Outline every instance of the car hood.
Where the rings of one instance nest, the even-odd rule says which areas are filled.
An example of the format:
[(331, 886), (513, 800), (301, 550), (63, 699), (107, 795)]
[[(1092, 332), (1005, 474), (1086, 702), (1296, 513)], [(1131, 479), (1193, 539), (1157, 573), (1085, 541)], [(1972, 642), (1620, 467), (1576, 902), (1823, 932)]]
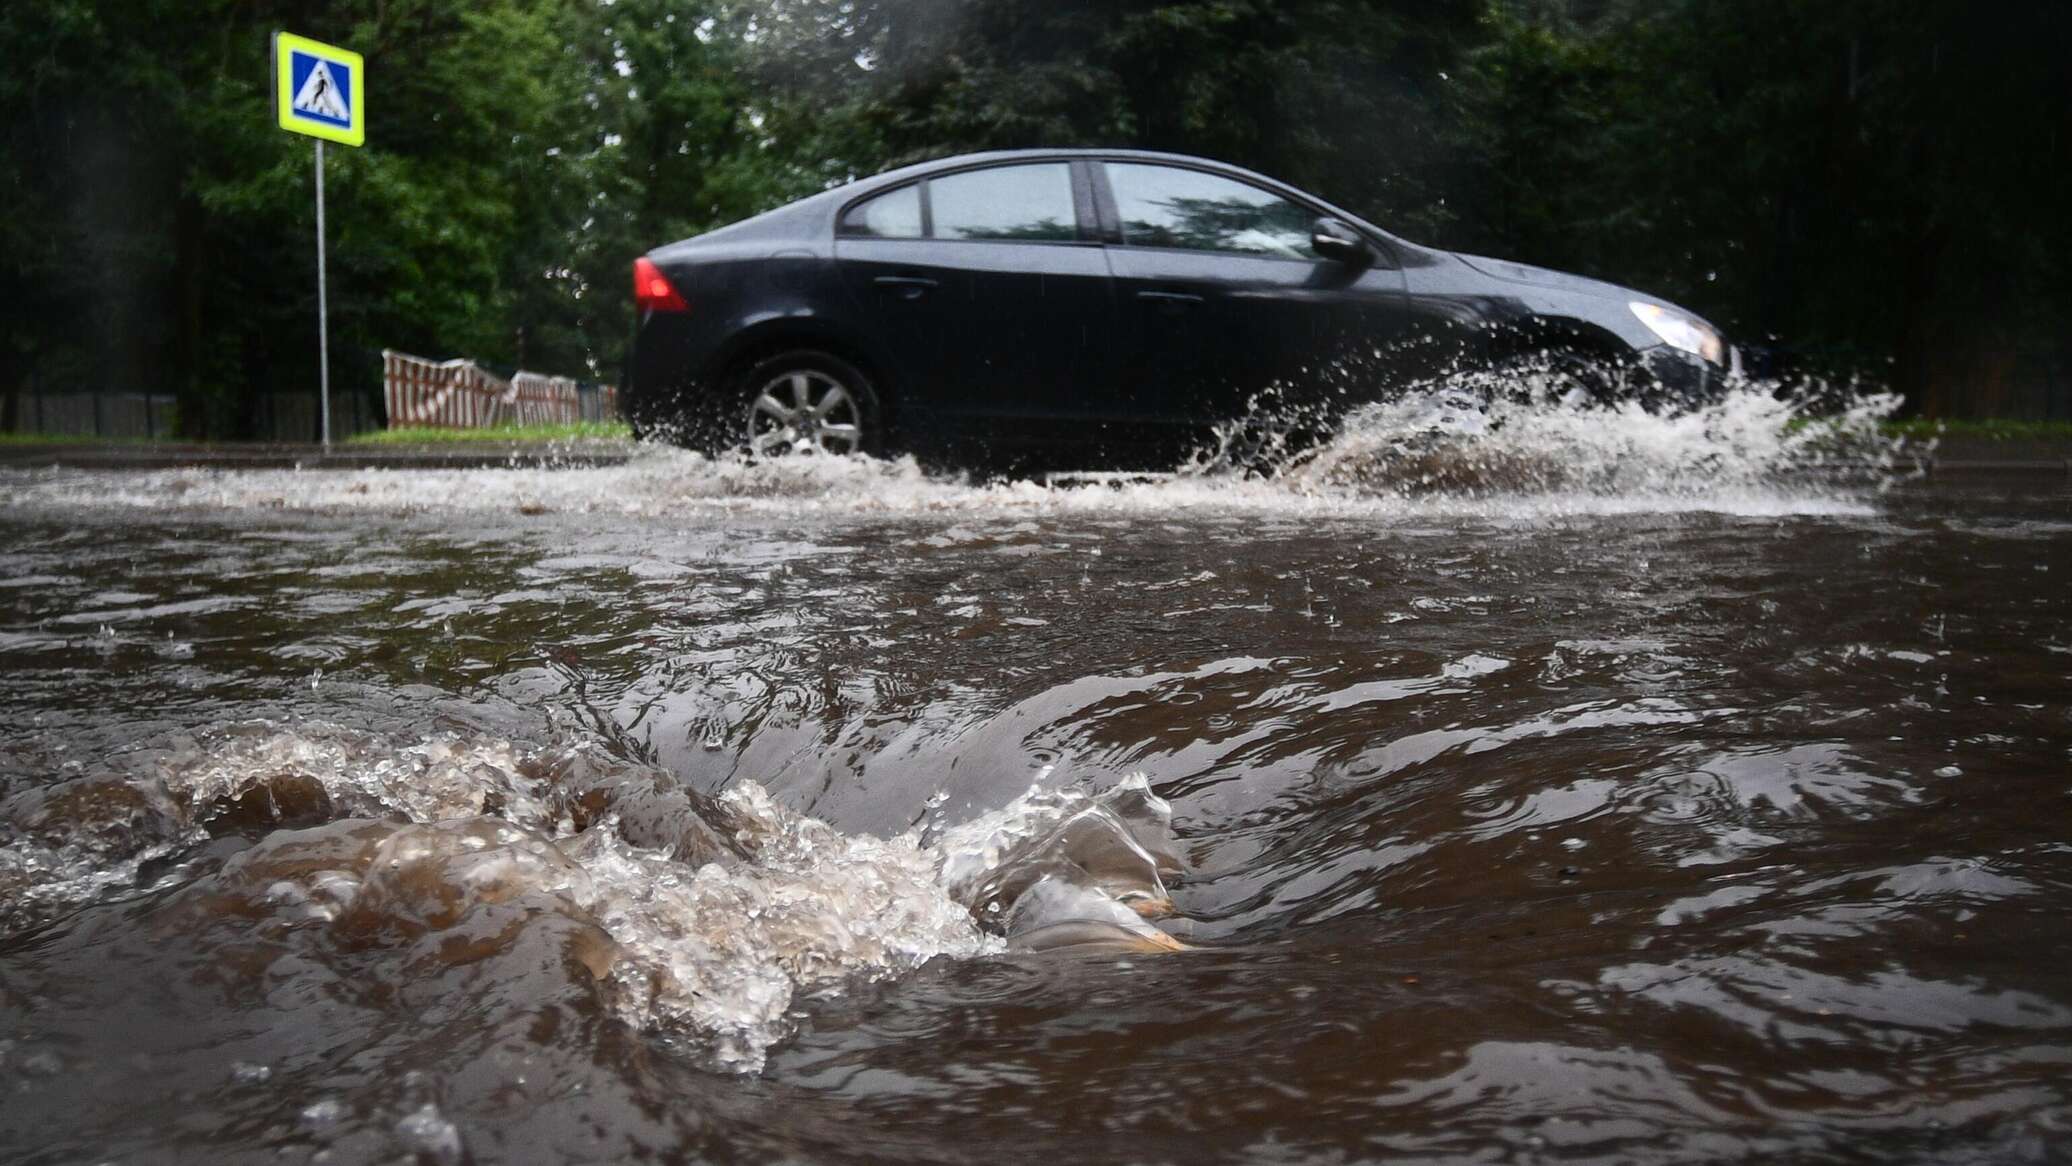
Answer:
[(1611, 299), (1633, 299), (1644, 298), (1624, 287), (1567, 273), (1502, 259), (1455, 252), (1455, 257), (1480, 273), (1503, 281)]

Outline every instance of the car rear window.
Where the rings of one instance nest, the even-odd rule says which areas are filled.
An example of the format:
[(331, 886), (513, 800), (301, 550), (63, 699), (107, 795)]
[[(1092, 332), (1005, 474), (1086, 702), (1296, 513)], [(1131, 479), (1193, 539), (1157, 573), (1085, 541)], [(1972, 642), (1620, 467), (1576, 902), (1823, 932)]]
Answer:
[(841, 234), (853, 236), (888, 238), (920, 238), (924, 234), (919, 185), (908, 185), (852, 206), (842, 217)]
[(1057, 162), (998, 167), (954, 174), (929, 180), (929, 195), (935, 238), (946, 239), (1037, 241), (1074, 241), (1078, 237), (1069, 163)]
[(1170, 166), (1109, 162), (1106, 169), (1117, 206), (1125, 243), (1134, 245), (1244, 253), (1291, 259), (1317, 259), (1310, 242), (1315, 216), (1310, 210), (1256, 187), (1208, 173)]

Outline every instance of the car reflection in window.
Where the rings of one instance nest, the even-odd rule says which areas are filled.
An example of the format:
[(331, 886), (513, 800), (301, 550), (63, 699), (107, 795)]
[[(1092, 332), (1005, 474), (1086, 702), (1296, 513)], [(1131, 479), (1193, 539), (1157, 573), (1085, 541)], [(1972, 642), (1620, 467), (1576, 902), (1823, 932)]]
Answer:
[(995, 227), (973, 227), (962, 229), (948, 235), (950, 237), (974, 240), (1013, 241), (1070, 241), (1076, 239), (1076, 227), (1050, 218), (1034, 222)]
[[(1272, 207), (1262, 207), (1234, 200), (1174, 199), (1165, 203), (1160, 220), (1124, 219), (1124, 240), (1135, 245), (1262, 254), (1294, 259), (1315, 259), (1309, 243), (1310, 218), (1298, 208), (1284, 202)], [(1282, 210), (1294, 211), (1300, 222), (1272, 222), (1272, 217), (1289, 218)]]

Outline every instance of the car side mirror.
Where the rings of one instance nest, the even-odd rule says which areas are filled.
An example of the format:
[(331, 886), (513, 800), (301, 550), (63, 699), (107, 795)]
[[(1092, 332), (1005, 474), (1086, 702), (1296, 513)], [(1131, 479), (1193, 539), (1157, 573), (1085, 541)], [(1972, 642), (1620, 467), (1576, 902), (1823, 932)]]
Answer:
[(1365, 239), (1347, 223), (1333, 217), (1320, 217), (1312, 226), (1311, 244), (1314, 251), (1323, 258), (1346, 263), (1358, 263), (1370, 259), (1373, 253)]

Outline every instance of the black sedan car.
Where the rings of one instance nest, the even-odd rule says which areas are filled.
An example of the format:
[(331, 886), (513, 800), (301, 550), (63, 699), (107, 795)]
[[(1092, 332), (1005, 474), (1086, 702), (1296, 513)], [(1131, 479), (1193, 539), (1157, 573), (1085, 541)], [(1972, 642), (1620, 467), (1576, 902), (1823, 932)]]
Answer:
[(1170, 460), (1271, 394), (1276, 408), (1330, 418), (1350, 405), (1474, 370), (1533, 366), (1574, 392), (1675, 406), (1716, 388), (1735, 356), (1718, 331), (1692, 313), (1638, 291), (1550, 270), (1414, 245), (1305, 192), (1243, 169), (1192, 157), (1121, 150), (1031, 150), (967, 155), (901, 169), (812, 196), (754, 218), (652, 251), (634, 264), (638, 326), (623, 403), (636, 431), (712, 451), (739, 448), (761, 456), (813, 450), (1026, 459), (1043, 451), (1062, 463), (1144, 465)]

